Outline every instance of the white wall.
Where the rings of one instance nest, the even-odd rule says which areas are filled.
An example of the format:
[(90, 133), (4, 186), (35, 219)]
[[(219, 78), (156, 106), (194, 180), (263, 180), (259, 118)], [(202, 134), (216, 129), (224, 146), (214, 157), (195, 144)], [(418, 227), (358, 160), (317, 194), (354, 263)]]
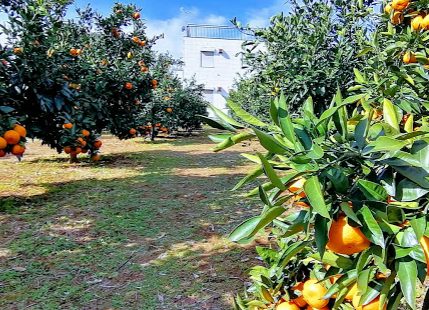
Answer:
[[(233, 87), (234, 81), (238, 73), (242, 74), (246, 71), (242, 67), (242, 62), (241, 55), (235, 56), (242, 51), (241, 45), (244, 41), (238, 40), (218, 39), (200, 38), (184, 37), (184, 50), (183, 54), (184, 68), (184, 78), (189, 79), (195, 76), (197, 83), (204, 84), (206, 90), (214, 90), (213, 95), (206, 93), (206, 98), (210, 100), (213, 105), (226, 112), (228, 111), (226, 104), (226, 98)], [(214, 57), (214, 68), (205, 68), (201, 66), (201, 51), (215, 50)], [(223, 49), (223, 53), (218, 51)]]

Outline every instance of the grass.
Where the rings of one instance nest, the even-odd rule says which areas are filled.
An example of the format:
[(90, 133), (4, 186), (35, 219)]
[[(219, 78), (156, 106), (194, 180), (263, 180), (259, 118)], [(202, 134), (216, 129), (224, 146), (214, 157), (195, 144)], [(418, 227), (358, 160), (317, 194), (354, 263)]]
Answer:
[(240, 158), (239, 153), (252, 148), (240, 146), (221, 154), (215, 154), (210, 151), (211, 145), (205, 137), (147, 143), (142, 140), (121, 141), (104, 136), (103, 159), (99, 164), (69, 164), (67, 158), (35, 143), (29, 145), (28, 155), (20, 164), (13, 158), (0, 161), (0, 285), (0, 309), (230, 309), (234, 294), (241, 291), (246, 280), (246, 269), (256, 256), (251, 247), (239, 247), (229, 242), (225, 237), (230, 230), (244, 219), (258, 212), (257, 203), (245, 199), (237, 193), (227, 191), (250, 169)]

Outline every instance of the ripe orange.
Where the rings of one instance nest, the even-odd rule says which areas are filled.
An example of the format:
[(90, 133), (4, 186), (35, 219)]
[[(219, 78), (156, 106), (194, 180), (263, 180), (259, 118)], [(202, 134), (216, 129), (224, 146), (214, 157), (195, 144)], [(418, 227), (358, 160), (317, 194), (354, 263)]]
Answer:
[(19, 143), (19, 142), (21, 138), (20, 134), (17, 131), (11, 130), (4, 132), (4, 138), (7, 142), (9, 144), (15, 144)]
[(133, 84), (130, 82), (126, 82), (124, 86), (125, 89), (130, 90), (133, 88)]
[(23, 48), (19, 47), (15, 47), (13, 50), (13, 52), (15, 55), (22, 54), (23, 50)]
[(394, 25), (398, 25), (402, 23), (404, 19), (404, 17), (402, 13), (398, 11), (395, 11), (392, 16), (391, 19), (391, 23)]
[(16, 124), (13, 126), (13, 130), (19, 133), (21, 137), (26, 137), (27, 133), (26, 128), (20, 125)]
[(429, 276), (429, 237), (423, 236), (420, 241), (420, 244), (424, 252), (426, 260), (427, 266), (427, 273)]
[(337, 221), (333, 220), (329, 233), (329, 240), (327, 244), (327, 248), (335, 253), (340, 254), (344, 254), (349, 255), (361, 252), (366, 249), (370, 246), (370, 242), (362, 232), (359, 228), (349, 225), (345, 216), (340, 216)]
[(355, 283), (350, 289), (346, 295), (345, 298), (346, 300), (351, 301), (358, 291), (357, 283)]
[(133, 38), (132, 36), (132, 41), (137, 44), (138, 44), (142, 41), (136, 36), (134, 36)]
[(94, 148), (99, 149), (102, 145), (102, 141), (98, 140), (97, 139), (94, 143)]
[(7, 142), (3, 137), (0, 137), (0, 150), (2, 150), (6, 148), (8, 143)]
[(69, 129), (73, 128), (73, 124), (69, 123), (65, 123), (63, 126), (63, 128), (68, 129)]
[(429, 30), (429, 15), (426, 15), (423, 20), (421, 24), (422, 29)]
[(22, 156), (25, 151), (25, 148), (22, 146), (18, 144), (17, 144), (12, 147), (11, 153), (16, 156)]
[(304, 282), (299, 282), (297, 283), (296, 284), (296, 285), (292, 287), (292, 290), (301, 291), (303, 290), (304, 286)]
[(66, 154), (70, 154), (72, 152), (72, 148), (70, 146), (66, 146), (65, 148), (64, 146), (64, 151)]
[(137, 20), (138, 19), (140, 19), (141, 15), (139, 12), (134, 12), (132, 15), (133, 18)]
[(90, 132), (89, 131), (84, 129), (84, 130), (81, 131), (82, 135), (85, 137), (86, 137), (90, 136)]
[(419, 15), (415, 17), (414, 17), (411, 22), (411, 26), (414, 31), (420, 31), (423, 27), (422, 28), (423, 20), (423, 16)]
[(75, 57), (80, 55), (81, 51), (80, 49), (72, 48), (69, 53), (70, 53), (70, 55)]
[(141, 68), (141, 72), (146, 73), (149, 71), (149, 68), (144, 66)]
[(145, 64), (144, 60), (140, 60), (138, 63), (139, 66), (141, 67), (145, 66)]
[(151, 83), (152, 87), (156, 88), (158, 85), (158, 81), (154, 79), (151, 81)]
[(99, 154), (95, 154), (91, 156), (91, 160), (95, 162), (99, 161), (101, 158), (101, 156)]
[(392, 5), (393, 4), (389, 3), (385, 6), (384, 11), (385, 13), (389, 15), (390, 15), (390, 14), (392, 11), (393, 10)]
[(166, 109), (167, 114), (168, 113), (172, 113), (173, 112), (173, 108), (169, 107)]
[(303, 190), (304, 185), (306, 181), (306, 179), (304, 178), (300, 178), (291, 185), (290, 186), (288, 190), (292, 193), (297, 193), (299, 192), (298, 196), (302, 198), (306, 197), (306, 195), (304, 191)]
[(295, 303), (291, 302), (284, 302), (277, 305), (276, 310), (298, 310), (300, 309)]
[(137, 133), (136, 129), (132, 128), (129, 130), (129, 132), (131, 135), (135, 135)]
[(297, 201), (293, 203), (294, 208), (295, 207), (304, 208), (310, 208), (310, 206), (306, 203), (301, 201)]
[(82, 148), (78, 147), (77, 146), (74, 153), (77, 154), (83, 153), (82, 152)]
[(298, 307), (302, 308), (306, 306), (307, 306), (307, 302), (305, 301), (303, 296), (302, 295), (292, 300)]
[(306, 310), (330, 310), (328, 306), (322, 307), (324, 308), (318, 309), (314, 308), (309, 305), (306, 307)]
[[(380, 307), (380, 297), (378, 297), (373, 300), (367, 304), (362, 306), (359, 306), (360, 297), (362, 297), (358, 295), (355, 295), (353, 298), (352, 302), (353, 306), (356, 310), (378, 310)], [(384, 304), (383, 309), (385, 309), (388, 307), (386, 306), (388, 305)]]
[(415, 63), (417, 62), (416, 55), (415, 56), (413, 52), (412, 52), (409, 51), (405, 53), (403, 59), (402, 57), (402, 61), (406, 64)]
[(6, 154), (7, 153), (3, 150), (0, 150), (0, 157), (4, 157)]
[(113, 28), (111, 31), (112, 35), (116, 38), (119, 38), (120, 36), (120, 30), (116, 28)]
[(138, 42), (139, 46), (144, 47), (146, 45), (146, 41), (142, 41)]
[(391, 6), (392, 4), (392, 8), (396, 11), (402, 11), (406, 9), (409, 5), (410, 4), (410, 0), (393, 0)]
[(330, 301), (326, 299), (322, 299), (323, 297), (327, 292), (327, 290), (325, 286), (324, 286), (316, 280), (314, 279), (310, 279), (305, 282), (304, 285), (302, 293), (304, 299), (308, 304), (310, 306), (317, 309), (320, 309), (326, 306), (329, 302)]

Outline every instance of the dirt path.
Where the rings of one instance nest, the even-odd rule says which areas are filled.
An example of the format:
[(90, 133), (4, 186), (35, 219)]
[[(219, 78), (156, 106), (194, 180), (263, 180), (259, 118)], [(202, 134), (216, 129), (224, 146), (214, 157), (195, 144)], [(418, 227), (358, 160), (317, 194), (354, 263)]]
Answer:
[(0, 161), (0, 309), (230, 309), (233, 295), (243, 289), (246, 278), (246, 269), (255, 258), (252, 248), (240, 248), (228, 242), (225, 236), (235, 225), (258, 210), (257, 203), (245, 199), (239, 194), (228, 191), (249, 168), (240, 158), (239, 153), (253, 148), (240, 146), (221, 154), (215, 154), (210, 151), (212, 144), (204, 137), (146, 143), (142, 140), (120, 141), (110, 137), (104, 137), (103, 160), (97, 165), (85, 163), (70, 165), (65, 157), (35, 143), (29, 145), (28, 155), (21, 164), (11, 158)]

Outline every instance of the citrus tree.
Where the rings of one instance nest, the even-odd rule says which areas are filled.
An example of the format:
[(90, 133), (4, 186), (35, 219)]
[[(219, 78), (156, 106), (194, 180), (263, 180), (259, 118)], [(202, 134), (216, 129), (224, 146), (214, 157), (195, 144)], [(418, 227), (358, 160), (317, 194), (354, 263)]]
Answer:
[(266, 28), (254, 30), (250, 29), (244, 29), (255, 34), (256, 41), (245, 42), (243, 55), (245, 63), (249, 66), (248, 74), (237, 83), (237, 91), (232, 92), (231, 99), (253, 114), (264, 120), (269, 120), (267, 103), (271, 98), (277, 96), (282, 90), (288, 100), (291, 111), (297, 110), (310, 95), (314, 98), (316, 113), (328, 106), (339, 85), (343, 92), (351, 85), (353, 74), (353, 68), (361, 68), (364, 64), (363, 60), (357, 57), (362, 43), (369, 30), (373, 28), (376, 20), (364, 21), (364, 17), (371, 14), (374, 1), (368, 1), (307, 0), (303, 1), (290, 1), (290, 14), (280, 14), (271, 18), (270, 25)]
[(203, 85), (197, 84), (194, 80), (188, 81), (184, 81), (178, 76), (177, 71), (184, 64), (180, 61), (175, 59), (169, 54), (159, 54), (156, 58), (152, 71), (155, 78), (160, 81), (157, 85), (157, 89), (153, 93), (150, 103), (145, 105), (142, 115), (144, 125), (140, 128), (144, 134), (150, 135), (153, 140), (159, 132), (169, 133), (179, 129), (187, 131), (189, 133), (196, 129), (200, 129), (202, 124), (200, 115), (207, 115), (207, 104), (203, 96)]
[(265, 151), (257, 154), (244, 154), (257, 165), (253, 171), (237, 184), (236, 190), (265, 176), (268, 180), (249, 192), (250, 196), (259, 196), (263, 207), (260, 215), (246, 220), (231, 233), (231, 240), (238, 242), (248, 242), (259, 233), (266, 232), (272, 241), (272, 247), (256, 249), (267, 265), (252, 268), (251, 275), (253, 283), (246, 295), (236, 299), (236, 309), (297, 309), (305, 307), (320, 309), (396, 309), (403, 303), (416, 310), (417, 285), (424, 282), (429, 269), (429, 231), (427, 223), (429, 162), (427, 82), (427, 43), (429, 24), (425, 24), (429, 2), (396, 0), (386, 5), (384, 17), (385, 23), (377, 28), (361, 53), (367, 65), (361, 70), (356, 70), (351, 91), (357, 92), (344, 98), (339, 88), (328, 106), (319, 116), (315, 112), (316, 100), (308, 97), (297, 114), (290, 114), (287, 97), (283, 95), (271, 101), (270, 122), (264, 122), (243, 110), (238, 104), (230, 101), (229, 105), (240, 122), (216, 109), (217, 120), (211, 120), (212, 125), (230, 132), (211, 137), (220, 143), (215, 150), (220, 151), (241, 141), (256, 138)]
[(98, 152), (101, 143), (98, 138), (102, 130), (107, 129), (120, 138), (129, 138), (134, 136), (136, 132), (135, 128), (139, 123), (137, 116), (142, 110), (142, 103), (150, 101), (152, 90), (157, 82), (152, 77), (148, 69), (153, 59), (151, 46), (157, 38), (149, 40), (145, 34), (145, 28), (138, 9), (132, 5), (116, 4), (111, 15), (104, 17), (94, 12), (89, 8), (77, 11), (78, 15), (73, 21), (64, 18), (71, 1), (36, 0), (15, 0), (1, 3), (0, 10), (8, 14), (9, 22), (2, 28), (7, 37), (7, 44), (1, 48), (1, 84), (2, 96), (0, 105), (7, 107), (5, 112), (17, 116), (19, 121), (28, 131), (29, 137), (38, 139), (59, 151), (65, 151), (74, 157), (81, 152), (90, 152), (94, 160), (99, 159)]

